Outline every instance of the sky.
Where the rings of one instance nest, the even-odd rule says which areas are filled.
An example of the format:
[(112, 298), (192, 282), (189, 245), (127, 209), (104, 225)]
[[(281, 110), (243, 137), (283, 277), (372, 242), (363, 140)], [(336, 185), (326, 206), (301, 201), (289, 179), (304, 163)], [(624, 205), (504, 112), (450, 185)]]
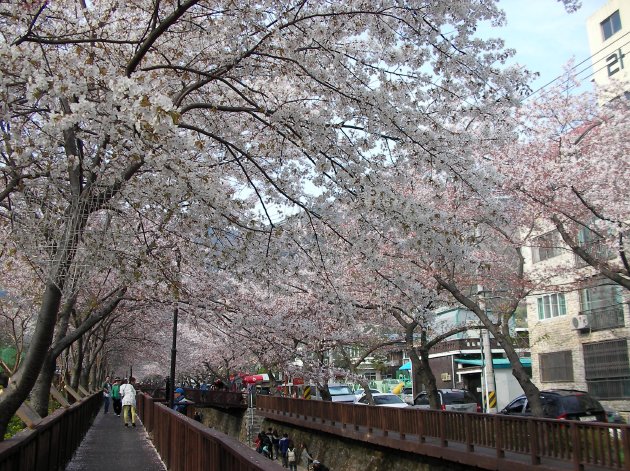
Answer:
[[(576, 64), (590, 57), (586, 25), (587, 18), (608, 2), (605, 0), (582, 0), (582, 7), (575, 13), (567, 13), (563, 4), (555, 0), (499, 0), (499, 7), (506, 12), (507, 26), (500, 28), (483, 28), (484, 34), (489, 34), (493, 37), (502, 37), (506, 42), (506, 46), (517, 50), (516, 62), (525, 66), (530, 70), (539, 72), (540, 76), (532, 85), (533, 90), (543, 86), (563, 73), (564, 66), (573, 57)], [(589, 60), (577, 70), (588, 67), (589, 71), (581, 73), (579, 77), (585, 77), (591, 73)], [(590, 83), (590, 78), (584, 81)]]

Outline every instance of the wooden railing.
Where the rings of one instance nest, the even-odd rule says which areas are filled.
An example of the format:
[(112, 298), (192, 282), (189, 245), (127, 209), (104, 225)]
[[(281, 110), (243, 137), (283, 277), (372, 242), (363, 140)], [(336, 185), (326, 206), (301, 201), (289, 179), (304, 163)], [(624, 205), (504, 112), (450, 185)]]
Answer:
[(0, 443), (0, 471), (49, 471), (64, 469), (83, 439), (103, 403), (102, 391), (94, 394), (67, 407), (56, 411), (41, 421), (32, 429), (28, 429), (18, 433), (13, 437)]
[(200, 470), (243, 471), (277, 471), (279, 466), (233, 438), (201, 424), (192, 419), (170, 409), (165, 404), (155, 401), (151, 396), (141, 393), (138, 397), (138, 413), (158, 452), (169, 471), (195, 471)]
[(389, 408), (267, 396), (260, 396), (256, 405), (261, 413), (269, 418), (302, 427), (315, 429), (415, 453), (430, 455), (492, 469), (505, 469), (513, 461), (515, 469), (532, 466), (550, 469), (571, 469), (579, 470), (589, 467), (630, 470), (630, 426), (611, 424), (497, 415), (430, 410)]
[[(230, 408), (247, 409), (247, 402), (246, 397), (243, 393), (230, 391), (218, 390), (214, 390), (202, 391), (198, 389), (189, 388), (185, 388), (185, 397), (197, 404), (201, 404), (230, 409)], [(161, 399), (166, 400), (165, 395), (167, 391), (163, 388), (152, 390), (150, 395), (155, 399)]]

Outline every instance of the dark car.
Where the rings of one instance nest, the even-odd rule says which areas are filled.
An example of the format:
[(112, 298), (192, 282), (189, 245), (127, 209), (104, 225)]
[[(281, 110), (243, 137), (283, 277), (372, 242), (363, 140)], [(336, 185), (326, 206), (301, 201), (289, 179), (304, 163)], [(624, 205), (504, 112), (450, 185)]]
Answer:
[[(587, 421), (596, 421), (607, 422), (607, 414), (602, 405), (587, 392), (575, 390), (554, 389), (540, 391), (540, 396), (543, 408), (544, 417), (550, 418)], [(521, 395), (516, 398), (507, 405), (500, 413), (511, 415), (531, 416), (532, 414), (528, 401), (525, 395)]]
[[(476, 398), (473, 394), (466, 390), (458, 389), (439, 389), (438, 392), (440, 409), (444, 410), (462, 412), (480, 412), (481, 410)], [(428, 392), (424, 391), (415, 396), (414, 405), (418, 408), (426, 409), (430, 408)]]

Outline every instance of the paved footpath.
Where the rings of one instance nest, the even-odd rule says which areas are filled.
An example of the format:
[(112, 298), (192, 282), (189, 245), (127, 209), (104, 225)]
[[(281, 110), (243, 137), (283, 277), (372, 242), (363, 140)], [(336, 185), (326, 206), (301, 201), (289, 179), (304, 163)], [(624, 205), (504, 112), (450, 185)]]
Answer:
[(111, 412), (104, 414), (101, 409), (92, 426), (84, 438), (75, 455), (67, 466), (65, 471), (167, 471), (157, 452), (150, 441), (142, 424), (138, 419), (136, 427), (125, 427), (122, 419)]

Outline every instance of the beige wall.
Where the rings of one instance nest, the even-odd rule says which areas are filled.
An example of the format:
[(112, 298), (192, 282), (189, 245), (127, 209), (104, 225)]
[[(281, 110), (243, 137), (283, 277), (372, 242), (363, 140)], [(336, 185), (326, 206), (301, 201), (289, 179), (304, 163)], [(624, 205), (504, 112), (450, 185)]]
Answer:
[[(623, 36), (630, 31), (630, 0), (609, 0), (605, 5), (587, 19), (587, 30), (592, 58), (594, 76), (593, 77), (597, 85), (606, 85), (612, 78), (630, 82), (630, 34)], [(600, 23), (616, 11), (620, 11), (621, 25), (621, 30), (604, 41)], [(620, 54), (626, 55), (621, 59)]]

